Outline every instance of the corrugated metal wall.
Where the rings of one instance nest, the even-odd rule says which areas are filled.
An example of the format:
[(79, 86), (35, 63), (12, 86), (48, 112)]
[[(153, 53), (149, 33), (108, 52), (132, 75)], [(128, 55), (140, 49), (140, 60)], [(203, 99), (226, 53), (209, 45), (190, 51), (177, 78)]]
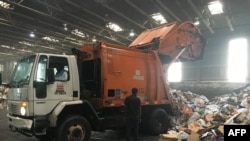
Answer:
[(250, 28), (244, 28), (240, 29), (236, 29), (236, 31), (235, 32), (229, 31), (229, 29), (222, 30), (218, 31), (214, 34), (211, 35), (211, 34), (207, 36), (207, 44), (202, 59), (198, 61), (190, 62), (183, 63), (182, 69), (183, 73), (182, 80), (185, 81), (227, 81), (227, 65), (228, 49), (229, 41), (234, 38), (241, 37), (246, 37), (248, 40), (248, 57), (249, 55), (248, 62), (248, 75), (248, 80), (250, 80)]
[(1, 74), (2, 72), (2, 77), (3, 83), (9, 83), (12, 71), (14, 67), (16, 61), (4, 61), (0, 62), (0, 65), (1, 63), (4, 67), (3, 66), (3, 71), (0, 72)]

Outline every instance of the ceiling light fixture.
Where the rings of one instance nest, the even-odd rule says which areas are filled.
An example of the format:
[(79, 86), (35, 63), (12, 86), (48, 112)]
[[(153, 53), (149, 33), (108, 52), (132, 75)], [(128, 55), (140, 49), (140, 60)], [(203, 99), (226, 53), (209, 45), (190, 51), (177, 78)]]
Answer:
[(129, 34), (130, 37), (134, 37), (135, 35), (134, 31), (132, 30), (134, 29), (132, 29)]
[(67, 25), (66, 23), (62, 25), (64, 25), (64, 30), (68, 31), (66, 30), (68, 30)]
[(153, 18), (158, 24), (162, 24), (167, 23), (167, 21), (161, 13), (156, 13), (151, 15), (150, 14), (151, 18)]
[(34, 32), (32, 32), (28, 35), (30, 35), (30, 37), (34, 38), (35, 36)]
[(92, 41), (92, 42), (96, 42), (97, 41), (95, 36), (93, 36)]
[(106, 27), (116, 32), (120, 32), (124, 30), (117, 24), (110, 22), (107, 24), (106, 23)]
[(200, 24), (200, 22), (198, 20), (194, 22), (194, 26), (195, 24), (196, 26)]
[(208, 8), (210, 11), (212, 15), (220, 14), (223, 13), (223, 6), (221, 2), (219, 1), (213, 1), (208, 3)]

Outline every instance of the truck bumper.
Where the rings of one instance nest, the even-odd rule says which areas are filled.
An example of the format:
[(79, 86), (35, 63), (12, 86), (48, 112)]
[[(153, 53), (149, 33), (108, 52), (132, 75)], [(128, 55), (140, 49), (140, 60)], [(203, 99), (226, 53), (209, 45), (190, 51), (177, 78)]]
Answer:
[(7, 116), (8, 118), (8, 123), (11, 128), (21, 129), (22, 131), (22, 129), (31, 130), (33, 122), (32, 120), (26, 119), (21, 118), (12, 116), (8, 114)]

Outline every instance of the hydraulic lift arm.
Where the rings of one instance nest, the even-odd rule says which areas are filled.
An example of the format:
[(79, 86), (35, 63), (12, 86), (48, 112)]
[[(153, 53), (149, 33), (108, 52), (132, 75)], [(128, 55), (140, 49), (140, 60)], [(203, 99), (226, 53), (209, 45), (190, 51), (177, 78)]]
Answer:
[(173, 22), (173, 23), (162, 25), (162, 26), (147, 30), (141, 33), (129, 46), (131, 48), (135, 48), (150, 51), (154, 51), (158, 52), (160, 58), (167, 58), (168, 61), (162, 64), (169, 64), (170, 62), (174, 62), (177, 58), (180, 61), (190, 61), (199, 59), (203, 56), (202, 55), (204, 48), (205, 42), (199, 30), (193, 23), (189, 22), (177, 23), (179, 22)]

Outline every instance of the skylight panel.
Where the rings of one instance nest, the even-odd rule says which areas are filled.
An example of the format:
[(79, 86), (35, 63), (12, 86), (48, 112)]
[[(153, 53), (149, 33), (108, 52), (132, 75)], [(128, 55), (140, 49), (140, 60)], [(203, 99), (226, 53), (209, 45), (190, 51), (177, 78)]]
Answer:
[(72, 34), (82, 38), (85, 38), (85, 34), (81, 31), (77, 29), (73, 30), (72, 29), (71, 34)]
[(44, 36), (46, 37), (42, 37), (42, 39), (53, 42), (58, 42), (60, 41), (52, 37), (50, 37)]
[(108, 28), (116, 32), (120, 32), (124, 30), (118, 25), (114, 23), (110, 22), (105, 26)]
[(156, 14), (152, 14), (151, 16), (158, 24), (162, 24), (167, 23), (167, 21), (161, 13), (154, 13)]
[(0, 1), (0, 7), (7, 9), (11, 9), (10, 6), (10, 4), (3, 1)]
[(215, 1), (208, 3), (208, 8), (210, 11), (212, 15), (220, 14), (223, 13), (223, 7), (221, 2), (219, 1)]
[(13, 54), (7, 53), (1, 53), (0, 51), (0, 54), (7, 55), (11, 55)]
[(12, 48), (10, 46), (6, 45), (1, 45), (1, 47), (6, 48)]
[(18, 43), (29, 46), (34, 46), (34, 44), (24, 41), (21, 41)]

